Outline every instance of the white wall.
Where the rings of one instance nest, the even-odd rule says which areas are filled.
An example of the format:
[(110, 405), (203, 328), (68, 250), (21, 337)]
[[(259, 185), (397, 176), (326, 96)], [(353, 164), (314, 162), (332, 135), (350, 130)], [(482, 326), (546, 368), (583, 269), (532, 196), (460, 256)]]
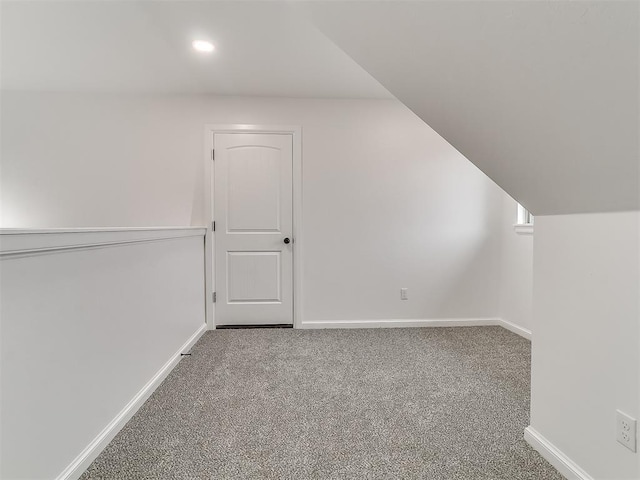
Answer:
[(535, 220), (534, 269), (534, 330), (533, 334), (531, 426), (553, 445), (595, 479), (611, 480), (640, 478), (639, 457), (615, 441), (615, 412), (617, 408), (636, 418), (640, 418), (640, 357), (639, 259), (640, 241), (639, 234), (640, 212), (620, 213), (549, 216), (537, 216)]
[[(2, 407), (0, 477), (6, 479), (53, 479), (63, 472), (199, 329), (204, 328), (203, 229), (163, 232), (113, 232), (24, 235), (17, 239), (15, 234), (1, 233), (2, 249), (0, 261), (1, 303), (1, 400)], [(106, 242), (126, 242), (102, 247), (87, 246)], [(32, 249), (49, 248), (54, 250), (34, 253)]]
[[(203, 126), (208, 123), (290, 124), (303, 126), (303, 151), (304, 319), (309, 321), (367, 319), (423, 319), (497, 317), (498, 291), (499, 261), (501, 209), (505, 193), (399, 102), (383, 100), (310, 100), (197, 96), (168, 96), (59, 94), (2, 92), (2, 223), (3, 227), (205, 225), (209, 221), (203, 217)], [(400, 301), (399, 288), (409, 287), (409, 301)]]
[(513, 226), (516, 222), (517, 202), (510, 197), (505, 195), (502, 210), (501, 234), (502, 238), (501, 249), (501, 255), (499, 317), (529, 332), (533, 331), (533, 251), (534, 235), (517, 233)]

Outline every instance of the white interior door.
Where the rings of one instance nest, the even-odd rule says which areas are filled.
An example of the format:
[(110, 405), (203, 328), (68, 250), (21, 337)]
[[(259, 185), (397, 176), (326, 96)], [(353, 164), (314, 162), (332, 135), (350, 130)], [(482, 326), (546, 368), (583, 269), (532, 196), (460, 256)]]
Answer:
[(216, 292), (215, 325), (243, 325), (292, 324), (293, 320), (292, 155), (292, 134), (266, 134), (232, 133), (214, 135), (214, 187), (215, 253), (215, 286)]

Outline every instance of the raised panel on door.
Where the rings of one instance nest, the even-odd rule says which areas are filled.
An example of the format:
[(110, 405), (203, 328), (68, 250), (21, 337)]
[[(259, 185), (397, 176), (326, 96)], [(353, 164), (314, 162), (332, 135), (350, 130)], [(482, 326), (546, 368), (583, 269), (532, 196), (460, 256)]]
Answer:
[(227, 232), (247, 233), (252, 232), (280, 232), (280, 221), (281, 209), (280, 200), (282, 151), (268, 146), (241, 146), (230, 148), (227, 153), (228, 157), (228, 171)]
[(216, 325), (291, 324), (293, 320), (293, 244), (285, 244), (284, 239), (292, 236), (292, 136), (276, 134), (215, 134), (214, 141), (216, 156), (214, 167), (214, 217), (216, 222), (215, 243), (215, 269), (217, 298), (216, 309)]
[(247, 303), (278, 303), (282, 302), (281, 291), (281, 252), (267, 252), (263, 251), (253, 252), (239, 252), (227, 252), (227, 302), (236, 304)]

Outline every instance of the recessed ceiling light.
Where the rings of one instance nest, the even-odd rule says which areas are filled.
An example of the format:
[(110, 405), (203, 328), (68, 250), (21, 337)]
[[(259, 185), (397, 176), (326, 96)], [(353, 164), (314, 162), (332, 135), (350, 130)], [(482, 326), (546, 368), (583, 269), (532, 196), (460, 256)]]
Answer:
[(195, 40), (197, 41), (193, 41), (192, 45), (195, 50), (201, 52), (209, 53), (213, 51), (215, 48), (213, 44), (207, 41), (199, 40)]

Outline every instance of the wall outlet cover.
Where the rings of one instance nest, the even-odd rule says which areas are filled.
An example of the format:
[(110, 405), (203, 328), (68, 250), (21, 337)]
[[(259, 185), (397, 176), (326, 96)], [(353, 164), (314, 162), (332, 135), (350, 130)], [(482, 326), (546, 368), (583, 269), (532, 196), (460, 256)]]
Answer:
[(636, 439), (637, 431), (636, 420), (617, 409), (616, 414), (616, 437), (617, 441), (632, 451), (636, 453)]

